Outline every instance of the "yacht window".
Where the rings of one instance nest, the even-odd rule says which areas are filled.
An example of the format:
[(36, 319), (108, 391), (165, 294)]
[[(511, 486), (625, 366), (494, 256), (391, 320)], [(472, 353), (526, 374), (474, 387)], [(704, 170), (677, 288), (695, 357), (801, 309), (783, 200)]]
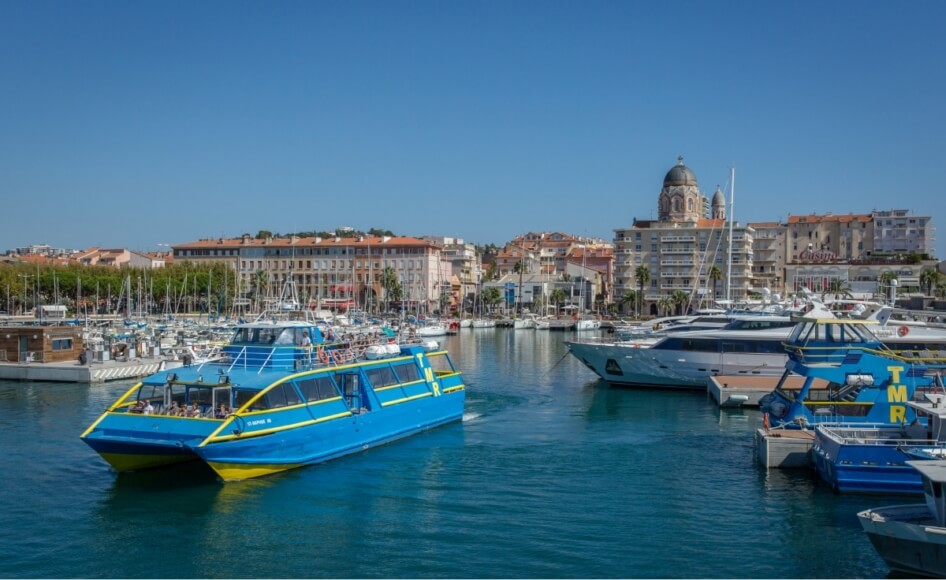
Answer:
[(324, 376), (312, 378), (297, 381), (296, 383), (304, 395), (306, 400), (310, 402), (318, 401), (333, 398), (339, 396), (331, 377)]
[(283, 388), (283, 385), (279, 385), (268, 392), (266, 396), (270, 407), (275, 408), (285, 407), (287, 404), (286, 394)]
[(400, 382), (411, 382), (420, 380), (420, 376), (416, 366), (412, 361), (407, 363), (404, 363), (393, 365), (392, 366)]
[(278, 337), (275, 342), (280, 345), (292, 345), (296, 343), (294, 336), (294, 329), (290, 328), (286, 328), (281, 331)]
[(371, 385), (376, 388), (398, 384), (397, 377), (389, 366), (385, 364), (385, 366), (366, 370), (366, 374)]
[(608, 374), (620, 376), (623, 376), (623, 371), (617, 362), (613, 359), (608, 359), (605, 366), (605, 370)]

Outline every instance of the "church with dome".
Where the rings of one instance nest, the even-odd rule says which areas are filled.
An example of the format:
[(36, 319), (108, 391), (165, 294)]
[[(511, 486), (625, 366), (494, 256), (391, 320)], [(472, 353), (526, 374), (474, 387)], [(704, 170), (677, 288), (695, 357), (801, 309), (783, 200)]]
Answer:
[(666, 173), (657, 201), (657, 220), (635, 220), (629, 229), (616, 229), (614, 238), (615, 258), (614, 291), (617, 299), (630, 290), (640, 294), (641, 313), (655, 316), (718, 305), (727, 298), (734, 302), (746, 300), (752, 287), (752, 254), (753, 228), (732, 223), (732, 240), (729, 239), (730, 225), (727, 219), (725, 196), (718, 186), (710, 199), (701, 192), (696, 176), (680, 156), (677, 163)]

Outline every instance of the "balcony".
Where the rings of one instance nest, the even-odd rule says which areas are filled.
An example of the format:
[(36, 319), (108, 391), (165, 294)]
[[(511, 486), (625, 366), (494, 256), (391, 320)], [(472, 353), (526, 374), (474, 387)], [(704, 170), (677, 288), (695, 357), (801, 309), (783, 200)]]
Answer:
[(661, 243), (687, 242), (695, 242), (697, 238), (693, 235), (668, 235), (660, 238)]

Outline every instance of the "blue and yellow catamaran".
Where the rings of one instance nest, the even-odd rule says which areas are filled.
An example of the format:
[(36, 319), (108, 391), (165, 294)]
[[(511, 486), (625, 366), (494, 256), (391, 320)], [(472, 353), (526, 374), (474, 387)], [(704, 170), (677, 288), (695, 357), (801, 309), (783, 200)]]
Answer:
[(327, 343), (317, 325), (303, 321), (271, 321), (239, 325), (219, 360), (162, 371), (143, 380), (118, 398), (80, 437), (118, 471), (137, 470), (197, 459), (203, 460), (225, 481), (247, 479), (328, 460), (401, 438), (462, 418), (465, 396), (463, 378), (445, 351), (428, 352), (423, 345), (400, 345), (378, 341)]

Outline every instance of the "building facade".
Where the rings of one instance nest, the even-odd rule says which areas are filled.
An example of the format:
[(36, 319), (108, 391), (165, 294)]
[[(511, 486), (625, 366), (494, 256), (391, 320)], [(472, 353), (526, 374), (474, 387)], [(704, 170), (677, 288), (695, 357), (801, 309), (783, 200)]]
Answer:
[(915, 253), (920, 254), (933, 255), (935, 246), (935, 230), (930, 216), (917, 216), (912, 214), (907, 210), (895, 209), (884, 211), (873, 210), (872, 214), (873, 222), (873, 245), (875, 254), (883, 254), (890, 255)]
[(630, 228), (615, 230), (614, 246), (615, 268), (613, 300), (618, 303), (627, 291), (640, 292), (643, 285), (642, 314), (658, 315), (661, 307), (681, 292), (687, 296), (687, 304), (677, 306), (678, 310), (708, 305), (727, 298), (734, 301), (745, 300), (753, 289), (753, 228), (727, 221), (724, 197), (718, 188), (710, 202), (700, 191), (696, 177), (680, 157), (677, 164), (667, 172), (658, 197), (658, 219), (649, 221), (635, 220)]
[(292, 237), (259, 239), (245, 235), (236, 239), (202, 240), (173, 246), (174, 262), (221, 263), (233, 268), (240, 282), (240, 294), (279, 298), (284, 287), (292, 281), (302, 301), (324, 308), (358, 306), (373, 310), (385, 310), (392, 304), (384, 283), (384, 273), (389, 267), (401, 289), (400, 305), (428, 313), (437, 310), (444, 294), (449, 292), (450, 276), (441, 266), (442, 246), (414, 237), (365, 236), (349, 238)]

